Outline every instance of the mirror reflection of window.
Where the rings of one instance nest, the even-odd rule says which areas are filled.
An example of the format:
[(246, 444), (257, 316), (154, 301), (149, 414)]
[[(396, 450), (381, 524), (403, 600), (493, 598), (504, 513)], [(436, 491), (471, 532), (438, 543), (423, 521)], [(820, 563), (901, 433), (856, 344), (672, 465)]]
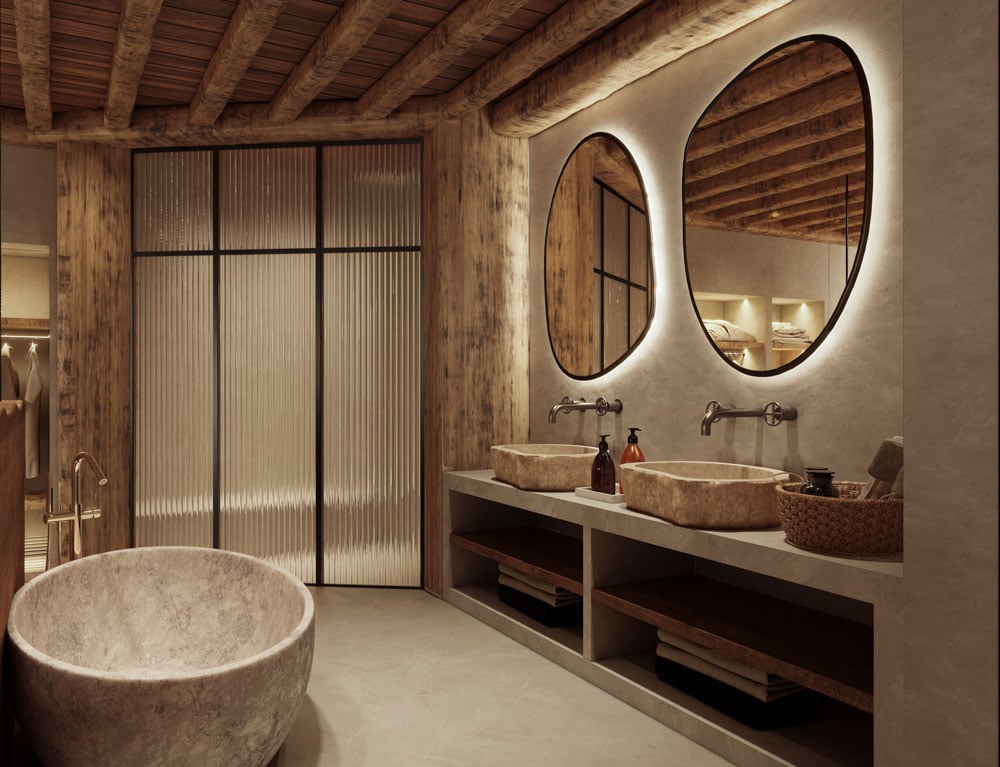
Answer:
[(819, 36), (796, 40), (765, 55), (736, 78), (711, 104), (693, 129), (686, 148), (684, 188), (686, 265), (692, 298), (708, 338), (723, 359), (739, 369), (755, 375), (770, 375), (800, 363), (823, 339), (841, 312), (858, 271), (866, 233), (869, 207), (871, 132), (870, 103), (863, 73), (854, 54), (840, 40)]
[(549, 334), (553, 352), (562, 370), (576, 378), (593, 378), (620, 363), (642, 340), (652, 314), (652, 273), (649, 225), (644, 191), (634, 161), (622, 145), (611, 136), (599, 133), (581, 142), (568, 159), (554, 193), (546, 235), (546, 300)]

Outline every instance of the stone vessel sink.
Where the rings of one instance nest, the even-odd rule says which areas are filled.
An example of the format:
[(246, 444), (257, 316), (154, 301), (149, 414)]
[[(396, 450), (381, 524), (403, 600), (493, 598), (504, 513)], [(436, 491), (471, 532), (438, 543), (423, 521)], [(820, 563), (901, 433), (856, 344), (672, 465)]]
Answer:
[(507, 482), (525, 490), (554, 491), (571, 491), (578, 487), (590, 486), (592, 464), (598, 448), (578, 445), (546, 444), (492, 445), (491, 450), (492, 465), (497, 479)]
[(622, 467), (626, 503), (628, 508), (662, 518), (682, 526), (712, 529), (749, 529), (778, 526), (778, 499), (773, 487), (788, 475), (780, 469), (716, 462), (665, 461), (628, 464)]

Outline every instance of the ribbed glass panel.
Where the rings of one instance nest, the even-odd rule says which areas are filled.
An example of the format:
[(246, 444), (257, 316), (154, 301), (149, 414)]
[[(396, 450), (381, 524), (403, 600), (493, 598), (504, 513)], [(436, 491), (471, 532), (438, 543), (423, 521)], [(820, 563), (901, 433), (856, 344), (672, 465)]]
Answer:
[(316, 465), (314, 256), (310, 254), (223, 256), (220, 261), (220, 547), (254, 555), (288, 569), (304, 581), (315, 582), (316, 566), (315, 527)]
[(418, 144), (365, 144), (324, 147), (323, 151), (324, 163), (324, 246), (331, 248), (399, 247), (421, 245), (421, 171), (420, 148)]
[(137, 546), (164, 545), (212, 546), (213, 442), (212, 292), (211, 257), (206, 256), (145, 257), (135, 261), (135, 445), (134, 449), (135, 537)]
[(421, 503), (420, 294), (421, 256), (416, 252), (327, 254), (325, 258), (324, 441), (324, 512), (325, 582), (336, 584), (419, 586), (421, 581), (420, 538)]
[(628, 205), (622, 198), (605, 190), (604, 197), (604, 223), (603, 234), (604, 256), (604, 271), (627, 280), (629, 267), (628, 258), (629, 233), (628, 224)]
[(629, 348), (628, 333), (627, 285), (605, 277), (604, 284), (604, 359), (605, 365), (611, 364), (623, 357)]
[(633, 207), (629, 211), (630, 236), (631, 236), (629, 251), (630, 263), (630, 281), (643, 286), (648, 286), (649, 257), (648, 236), (648, 221), (644, 213)]
[(223, 250), (246, 249), (282, 249), (315, 247), (315, 149), (308, 147), (220, 150), (219, 177), (220, 246)]
[(134, 248), (138, 251), (180, 251), (207, 250), (212, 247), (211, 153), (207, 151), (189, 152), (141, 153), (134, 155), (134, 217), (135, 223)]

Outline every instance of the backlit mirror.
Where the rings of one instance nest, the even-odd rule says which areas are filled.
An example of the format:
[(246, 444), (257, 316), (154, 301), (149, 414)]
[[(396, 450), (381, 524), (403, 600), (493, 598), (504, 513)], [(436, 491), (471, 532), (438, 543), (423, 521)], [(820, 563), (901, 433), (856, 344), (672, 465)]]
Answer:
[(652, 265), (646, 197), (639, 173), (631, 155), (618, 140), (607, 134), (594, 134), (580, 143), (567, 160), (555, 189), (547, 223), (545, 250), (546, 308), (549, 336), (554, 356), (563, 371), (576, 379), (593, 378), (619, 364), (639, 343), (647, 330), (653, 307)]
[(858, 271), (864, 246), (870, 209), (871, 149), (871, 113), (866, 81), (856, 57), (844, 43), (828, 36), (803, 38), (775, 49), (748, 67), (714, 100), (697, 123), (687, 143), (684, 170), (685, 257), (691, 295), (709, 342), (728, 363), (751, 375), (771, 375), (802, 362), (827, 334), (842, 310)]

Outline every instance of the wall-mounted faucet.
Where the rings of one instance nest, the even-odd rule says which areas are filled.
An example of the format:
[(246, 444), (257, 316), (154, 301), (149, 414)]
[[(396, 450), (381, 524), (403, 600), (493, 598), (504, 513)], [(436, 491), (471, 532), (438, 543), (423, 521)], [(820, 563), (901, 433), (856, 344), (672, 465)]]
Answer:
[(44, 520), (48, 524), (67, 522), (73, 522), (74, 557), (82, 557), (82, 520), (99, 518), (101, 514), (101, 508), (83, 509), (81, 499), (81, 487), (82, 483), (81, 470), (84, 463), (88, 465), (98, 480), (98, 484), (102, 486), (107, 484), (108, 480), (104, 472), (90, 453), (81, 450), (74, 458), (72, 464), (74, 479), (72, 507), (70, 512), (63, 514), (46, 514)]
[(722, 405), (719, 401), (713, 400), (707, 403), (705, 412), (701, 425), (701, 434), (708, 437), (711, 433), (711, 426), (723, 418), (754, 417), (762, 417), (768, 426), (776, 426), (785, 421), (797, 420), (797, 409), (793, 407), (784, 407), (776, 402), (769, 402), (763, 408), (755, 409), (738, 408), (731, 404)]
[(548, 423), (555, 423), (558, 412), (568, 414), (573, 411), (596, 410), (598, 415), (603, 416), (608, 412), (621, 413), (623, 405), (620, 399), (616, 399), (612, 402), (608, 402), (604, 397), (599, 397), (591, 404), (584, 399), (574, 400), (566, 395), (560, 403), (556, 403), (549, 411), (548, 418)]

